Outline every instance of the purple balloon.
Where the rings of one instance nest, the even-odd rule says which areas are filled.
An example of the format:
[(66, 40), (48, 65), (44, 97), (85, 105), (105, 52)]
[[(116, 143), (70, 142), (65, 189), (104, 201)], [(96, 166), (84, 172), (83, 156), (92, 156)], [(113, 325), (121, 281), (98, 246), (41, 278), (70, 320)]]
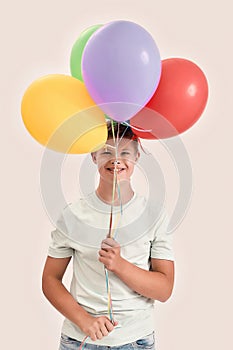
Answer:
[(92, 36), (87, 43), (84, 49), (82, 59), (82, 71), (84, 82), (89, 93), (97, 105), (101, 105), (101, 109), (109, 116), (113, 119), (120, 122), (128, 120), (136, 114), (139, 110), (143, 108), (153, 95), (158, 85), (161, 74), (161, 61), (159, 51), (151, 35), (142, 27), (130, 21), (114, 21), (98, 29)]

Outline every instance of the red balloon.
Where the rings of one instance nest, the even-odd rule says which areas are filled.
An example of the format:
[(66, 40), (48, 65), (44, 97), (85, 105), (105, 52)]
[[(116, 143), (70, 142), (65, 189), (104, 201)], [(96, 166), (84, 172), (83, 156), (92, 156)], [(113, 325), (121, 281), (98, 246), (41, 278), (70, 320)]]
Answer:
[(145, 139), (162, 139), (171, 137), (179, 134), (175, 127), (165, 118), (157, 112), (149, 108), (145, 107), (135, 115), (130, 121), (130, 125), (134, 133), (139, 137)]
[[(149, 139), (164, 138), (172, 137), (185, 131), (191, 127), (200, 117), (206, 105), (208, 96), (208, 85), (206, 77), (200, 68), (194, 63), (188, 60), (179, 58), (170, 58), (162, 61), (162, 72), (160, 81), (158, 87), (150, 100), (145, 107), (130, 120), (131, 125), (135, 134), (140, 137)], [(152, 130), (149, 132), (141, 132), (133, 128), (138, 128), (143, 130)]]

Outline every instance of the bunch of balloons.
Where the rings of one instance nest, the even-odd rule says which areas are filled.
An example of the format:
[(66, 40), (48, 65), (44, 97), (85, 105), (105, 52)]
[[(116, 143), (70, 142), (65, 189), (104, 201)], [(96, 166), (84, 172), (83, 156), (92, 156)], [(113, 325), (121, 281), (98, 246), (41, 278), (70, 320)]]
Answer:
[[(56, 74), (45, 76), (33, 82), (28, 88), (23, 96), (21, 110), (24, 123), (30, 134), (41, 144), (59, 152), (80, 154), (91, 152), (100, 148), (104, 145), (107, 139), (107, 130), (106, 117), (115, 121), (129, 123), (138, 137), (147, 139), (166, 138), (179, 134), (190, 128), (200, 117), (205, 107), (208, 96), (208, 86), (206, 78), (201, 69), (194, 63), (186, 59), (178, 58), (170, 58), (161, 61), (159, 51), (155, 42), (150, 34), (141, 26), (133, 22), (120, 20), (103, 25), (94, 25), (82, 32), (72, 48), (70, 62), (71, 76)], [(67, 148), (67, 142), (73, 132), (75, 142)], [(58, 130), (56, 141), (49, 143), (51, 136)], [(73, 124), (65, 123), (73, 118)]]

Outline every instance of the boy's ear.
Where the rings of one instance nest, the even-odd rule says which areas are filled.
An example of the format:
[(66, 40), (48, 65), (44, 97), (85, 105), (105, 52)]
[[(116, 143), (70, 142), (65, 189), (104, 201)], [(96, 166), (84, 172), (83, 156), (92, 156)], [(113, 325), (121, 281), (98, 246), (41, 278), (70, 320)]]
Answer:
[(97, 164), (96, 156), (96, 152), (91, 152), (92, 159), (95, 164)]
[(140, 152), (138, 150), (135, 158), (135, 162), (137, 162), (140, 157)]

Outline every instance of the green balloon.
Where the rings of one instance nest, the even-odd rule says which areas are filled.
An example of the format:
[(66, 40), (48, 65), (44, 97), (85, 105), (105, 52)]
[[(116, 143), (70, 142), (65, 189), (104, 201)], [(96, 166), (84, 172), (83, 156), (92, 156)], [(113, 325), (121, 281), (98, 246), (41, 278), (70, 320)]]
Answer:
[(71, 75), (76, 78), (83, 82), (83, 80), (81, 66), (82, 55), (87, 42), (94, 32), (98, 30), (98, 29), (104, 25), (100, 24), (98, 25), (94, 25), (90, 27), (89, 27), (81, 33), (80, 37), (78, 38), (73, 46), (71, 53), (70, 61), (70, 65)]

